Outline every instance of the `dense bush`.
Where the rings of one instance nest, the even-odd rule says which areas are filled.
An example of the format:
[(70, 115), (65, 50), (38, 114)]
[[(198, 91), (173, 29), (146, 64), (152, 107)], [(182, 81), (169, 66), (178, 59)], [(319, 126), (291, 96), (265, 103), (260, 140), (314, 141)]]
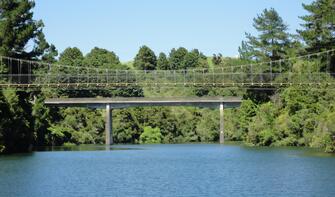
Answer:
[(145, 127), (144, 126), (143, 132), (140, 137), (140, 143), (143, 144), (157, 144), (161, 143), (162, 139), (162, 135), (159, 128)]

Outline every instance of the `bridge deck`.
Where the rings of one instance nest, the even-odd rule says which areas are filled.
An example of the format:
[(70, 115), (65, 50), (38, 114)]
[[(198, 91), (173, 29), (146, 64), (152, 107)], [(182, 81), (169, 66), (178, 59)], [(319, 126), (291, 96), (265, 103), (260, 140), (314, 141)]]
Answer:
[(49, 99), (45, 100), (45, 104), (53, 106), (73, 106), (82, 107), (101, 108), (105, 108), (105, 105), (109, 104), (113, 108), (119, 108), (153, 106), (187, 106), (210, 107), (218, 107), (222, 103), (225, 108), (238, 107), (241, 102), (241, 98), (237, 97), (191, 97), (187, 98), (175, 97), (169, 97), (161, 98), (157, 97), (153, 98), (141, 97), (135, 98), (61, 98)]

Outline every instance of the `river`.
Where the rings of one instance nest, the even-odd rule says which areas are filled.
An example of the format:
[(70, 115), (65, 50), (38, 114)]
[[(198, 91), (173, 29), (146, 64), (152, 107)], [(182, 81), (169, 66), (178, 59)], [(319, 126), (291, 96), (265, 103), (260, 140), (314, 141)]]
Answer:
[(191, 145), (125, 145), (113, 146), (111, 150), (105, 150), (105, 146), (83, 146), (71, 148), (56, 148), (52, 150), (6, 156), (0, 156), (0, 197), (50, 197), (67, 196), (71, 197), (88, 196), (286, 196), (319, 196), (326, 197), (335, 196), (335, 156), (322, 153), (312, 149), (296, 148), (251, 148), (238, 145), (195, 144)]

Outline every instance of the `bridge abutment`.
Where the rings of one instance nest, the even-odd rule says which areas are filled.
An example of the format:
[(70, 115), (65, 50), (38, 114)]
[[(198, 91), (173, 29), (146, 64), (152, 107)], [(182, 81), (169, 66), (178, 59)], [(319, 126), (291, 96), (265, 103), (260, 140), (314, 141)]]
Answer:
[(224, 137), (224, 103), (220, 103), (220, 144), (223, 144), (225, 140)]
[(111, 145), (113, 144), (113, 140), (112, 125), (112, 109), (110, 104), (106, 104), (106, 115), (105, 132), (105, 141), (106, 145)]

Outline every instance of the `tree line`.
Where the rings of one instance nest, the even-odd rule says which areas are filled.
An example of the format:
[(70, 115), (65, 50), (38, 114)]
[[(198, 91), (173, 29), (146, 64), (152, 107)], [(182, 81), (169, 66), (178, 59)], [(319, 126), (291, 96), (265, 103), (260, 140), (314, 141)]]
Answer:
[[(241, 96), (245, 99), (240, 109), (226, 110), (226, 138), (235, 141), (243, 141), (248, 144), (262, 146), (304, 146), (321, 148), (329, 152), (335, 152), (335, 105), (333, 92), (326, 87), (302, 89), (294, 86), (266, 91), (252, 89), (224, 88), (175, 88), (171, 89), (143, 87), (113, 88), (94, 90), (70, 90), (64, 89), (52, 90), (45, 88), (32, 91), (9, 88), (2, 89), (0, 93), (0, 152), (8, 153), (29, 151), (34, 146), (73, 144), (104, 144), (104, 111), (98, 110), (75, 108), (48, 108), (42, 104), (44, 99), (50, 97), (134, 97), (171, 95), (176, 96)], [(47, 42), (43, 33), (43, 22), (32, 19), (35, 2), (27, 0), (14, 0), (10, 1), (0, 1), (0, 55), (31, 60), (35, 60), (72, 66), (111, 69), (165, 70), (219, 67), (276, 60), (328, 50), (335, 48), (335, 0), (316, 0), (310, 4), (302, 4), (308, 14), (300, 17), (304, 22), (296, 34), (288, 33), (288, 26), (274, 9), (266, 9), (253, 20), (253, 25), (259, 34), (253, 35), (247, 33), (239, 48), (240, 58), (227, 58), (215, 53), (210, 59), (197, 49), (189, 50), (182, 47), (171, 50), (169, 54), (161, 53), (157, 55), (147, 46), (141, 46), (132, 64), (123, 64), (114, 52), (96, 47), (85, 55), (76, 47), (65, 49), (59, 56), (55, 46)], [(218, 138), (218, 110), (208, 109), (151, 107), (115, 110), (113, 114), (113, 138), (116, 143), (176, 143), (199, 142), (216, 142)], [(272, 70), (268, 68), (259, 68), (258, 72), (306, 72), (335, 71), (335, 59), (332, 55), (330, 59), (318, 58), (308, 61), (298, 60), (291, 65), (287, 64), (280, 65), (274, 64)], [(0, 74), (5, 74), (9, 72), (7, 65), (3, 62), (0, 66)], [(67, 70), (68, 74), (78, 74), (82, 70)], [(33, 68), (35, 72), (44, 72), (39, 68)], [(31, 50), (27, 50), (27, 45), (33, 43)], [(65, 72), (57, 69), (52, 72)]]
[(147, 46), (142, 46), (139, 51), (134, 60), (134, 68), (141, 70), (183, 70), (193, 68), (208, 68), (209, 66), (208, 61), (206, 56), (197, 49), (194, 49), (190, 51), (183, 47), (177, 49), (173, 48), (168, 56), (164, 53), (160, 53), (157, 59), (154, 52)]

